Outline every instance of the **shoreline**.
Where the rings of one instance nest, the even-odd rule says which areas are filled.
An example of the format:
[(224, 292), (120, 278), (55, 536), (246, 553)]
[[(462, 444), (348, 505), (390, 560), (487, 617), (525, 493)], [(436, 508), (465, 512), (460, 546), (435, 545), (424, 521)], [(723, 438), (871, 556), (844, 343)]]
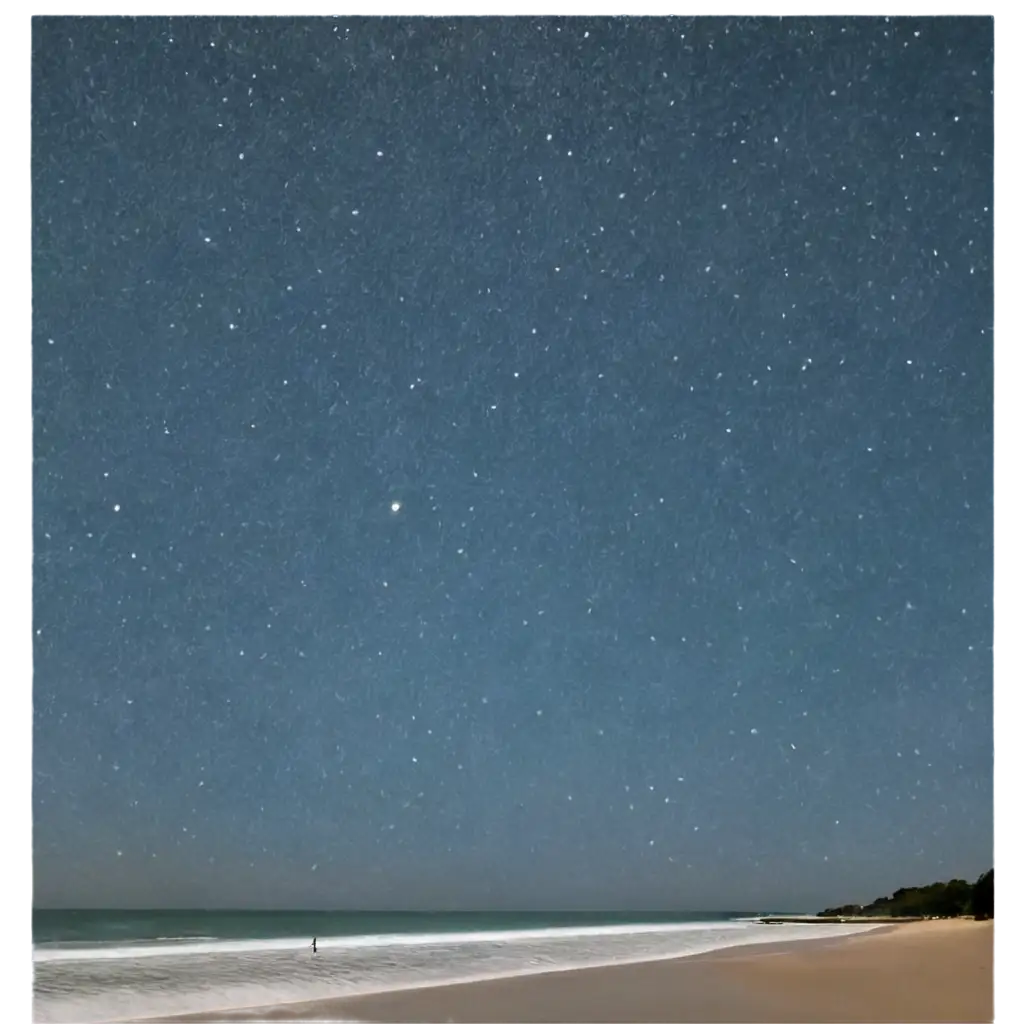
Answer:
[(855, 1021), (884, 1022), (952, 1021), (961, 1024), (993, 1020), (993, 921), (943, 920), (879, 924), (862, 933), (847, 936), (774, 941), (730, 947), (673, 959), (560, 970), (502, 978), (438, 984), (384, 992), (161, 1018), (168, 1021), (311, 1020), (404, 1024), (419, 1021), (448, 1021), (457, 1024), (605, 1024), (649, 1024), (672, 1021), (682, 1024), (736, 1024), (740, 1022), (842, 1024)]

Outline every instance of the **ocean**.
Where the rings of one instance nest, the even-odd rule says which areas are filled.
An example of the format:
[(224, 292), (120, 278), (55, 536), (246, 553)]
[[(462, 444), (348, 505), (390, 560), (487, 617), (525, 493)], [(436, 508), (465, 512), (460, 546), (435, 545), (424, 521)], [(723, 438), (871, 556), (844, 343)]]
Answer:
[[(352, 995), (464, 980), (513, 976), (570, 968), (673, 958), (725, 947), (788, 939), (838, 936), (865, 930), (866, 925), (759, 924), (750, 913), (732, 912), (702, 914), (556, 913), (434, 913), (37, 910), (33, 912), (34, 1019), (55, 1024), (86, 1024)], [(316, 935), (317, 955), (309, 946)]]

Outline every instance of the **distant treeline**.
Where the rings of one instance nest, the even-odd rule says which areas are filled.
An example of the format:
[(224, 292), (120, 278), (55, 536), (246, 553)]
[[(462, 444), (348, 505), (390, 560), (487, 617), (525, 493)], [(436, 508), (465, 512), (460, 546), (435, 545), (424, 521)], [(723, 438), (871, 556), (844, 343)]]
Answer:
[(977, 919), (994, 918), (994, 869), (989, 869), (973, 884), (961, 879), (953, 879), (947, 882), (938, 882), (923, 887), (901, 888), (890, 896), (879, 898), (867, 905), (850, 904), (821, 911), (817, 916), (824, 917), (842, 916), (899, 917), (954, 917), (971, 914)]

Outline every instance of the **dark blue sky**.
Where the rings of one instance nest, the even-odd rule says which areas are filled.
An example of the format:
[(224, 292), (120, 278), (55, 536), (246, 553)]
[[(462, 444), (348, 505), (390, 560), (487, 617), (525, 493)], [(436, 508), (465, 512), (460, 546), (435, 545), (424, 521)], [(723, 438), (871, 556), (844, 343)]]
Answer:
[(814, 908), (955, 875), (973, 878), (992, 863), (992, 22), (988, 19), (46, 19), (33, 28), (34, 856), (37, 905)]

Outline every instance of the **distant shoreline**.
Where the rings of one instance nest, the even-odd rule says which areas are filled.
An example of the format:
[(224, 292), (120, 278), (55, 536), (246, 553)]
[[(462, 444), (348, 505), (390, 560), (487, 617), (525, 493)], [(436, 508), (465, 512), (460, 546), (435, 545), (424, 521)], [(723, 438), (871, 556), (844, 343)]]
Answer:
[(896, 916), (890, 917), (878, 915), (766, 915), (756, 918), (760, 923), (767, 924), (872, 924), (881, 925), (910, 923), (929, 920), (922, 916)]

